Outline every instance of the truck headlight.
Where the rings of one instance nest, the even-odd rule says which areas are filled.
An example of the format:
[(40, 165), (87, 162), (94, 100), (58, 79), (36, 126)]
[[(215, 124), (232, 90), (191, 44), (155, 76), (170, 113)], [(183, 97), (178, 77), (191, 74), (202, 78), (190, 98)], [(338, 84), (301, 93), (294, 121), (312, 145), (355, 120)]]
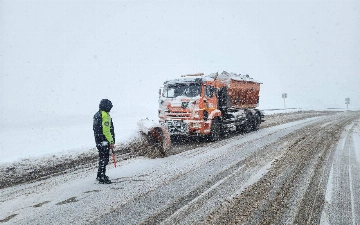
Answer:
[(201, 117), (199, 115), (199, 110), (194, 110), (192, 113), (192, 117), (197, 118)]

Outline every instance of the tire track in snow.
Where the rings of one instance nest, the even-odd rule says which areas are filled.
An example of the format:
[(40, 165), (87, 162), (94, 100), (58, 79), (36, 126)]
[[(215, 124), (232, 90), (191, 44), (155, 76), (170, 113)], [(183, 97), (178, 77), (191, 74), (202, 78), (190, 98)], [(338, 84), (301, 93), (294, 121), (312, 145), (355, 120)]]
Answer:
[(326, 201), (325, 206), (322, 212), (321, 220), (320, 224), (351, 224), (355, 225), (360, 223), (360, 202), (355, 200), (360, 198), (360, 162), (357, 160), (355, 151), (360, 149), (355, 149), (354, 140), (354, 130), (359, 128), (359, 121), (356, 121), (348, 126), (342, 134), (342, 140), (338, 145), (330, 174), (328, 178), (328, 183), (326, 191)]

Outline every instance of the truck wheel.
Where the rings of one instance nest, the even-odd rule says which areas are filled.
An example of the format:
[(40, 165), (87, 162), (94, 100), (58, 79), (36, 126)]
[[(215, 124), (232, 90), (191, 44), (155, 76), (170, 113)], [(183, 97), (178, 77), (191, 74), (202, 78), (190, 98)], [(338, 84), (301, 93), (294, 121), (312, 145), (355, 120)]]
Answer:
[(253, 122), (253, 130), (255, 131), (259, 129), (260, 127), (261, 119), (259, 114), (255, 114)]
[(221, 125), (218, 119), (219, 118), (214, 118), (216, 119), (213, 119), (210, 131), (209, 138), (210, 141), (216, 141), (220, 140), (220, 131)]
[(251, 112), (248, 112), (246, 116), (246, 123), (244, 129), (245, 132), (248, 133), (252, 131), (254, 126), (254, 122), (253, 121), (254, 119)]
[(243, 132), (243, 127), (239, 125), (237, 125), (236, 128), (236, 133), (240, 133)]

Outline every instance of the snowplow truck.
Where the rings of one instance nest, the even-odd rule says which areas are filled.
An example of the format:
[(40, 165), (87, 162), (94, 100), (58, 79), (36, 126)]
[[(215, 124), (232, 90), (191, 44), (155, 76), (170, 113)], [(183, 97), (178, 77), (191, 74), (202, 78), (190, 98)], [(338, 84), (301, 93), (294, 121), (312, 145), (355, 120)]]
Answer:
[(260, 82), (254, 80), (248, 75), (224, 72), (220, 73), (213, 73), (205, 76), (203, 73), (183, 75), (178, 79), (164, 81), (164, 85), (160, 90), (158, 115), (160, 124), (166, 128), (170, 136), (205, 136), (208, 140), (213, 141), (219, 140), (222, 134), (233, 132), (248, 132), (259, 129), (261, 122), (263, 122), (264, 114), (257, 108), (259, 103)]

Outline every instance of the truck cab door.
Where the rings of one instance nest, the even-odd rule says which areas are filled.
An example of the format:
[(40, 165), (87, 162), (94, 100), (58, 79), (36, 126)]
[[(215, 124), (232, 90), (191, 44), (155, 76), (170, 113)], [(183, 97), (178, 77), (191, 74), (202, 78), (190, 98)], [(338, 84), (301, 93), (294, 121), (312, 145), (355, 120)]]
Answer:
[(210, 114), (213, 110), (217, 109), (217, 103), (218, 105), (217, 97), (215, 91), (215, 87), (211, 85), (206, 85), (208, 86), (204, 86), (205, 98), (204, 97), (205, 105), (205, 110)]
[(230, 100), (228, 95), (227, 88), (228, 87), (224, 86), (220, 88), (219, 88), (217, 92), (218, 105), (218, 109), (221, 110), (225, 110), (230, 107)]

